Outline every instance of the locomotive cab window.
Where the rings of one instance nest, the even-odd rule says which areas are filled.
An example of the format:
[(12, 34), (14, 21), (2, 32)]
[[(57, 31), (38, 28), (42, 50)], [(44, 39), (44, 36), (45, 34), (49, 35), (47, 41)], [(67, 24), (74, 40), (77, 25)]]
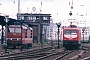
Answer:
[(75, 30), (66, 30), (65, 29), (64, 34), (68, 34), (66, 35), (70, 34), (75, 35), (77, 34), (77, 31)]
[(17, 33), (21, 33), (21, 28), (16, 28), (15, 31)]
[(30, 38), (32, 38), (33, 33), (32, 32), (34, 31), (31, 30)]
[(14, 28), (10, 28), (9, 27), (8, 32), (13, 33), (14, 33)]

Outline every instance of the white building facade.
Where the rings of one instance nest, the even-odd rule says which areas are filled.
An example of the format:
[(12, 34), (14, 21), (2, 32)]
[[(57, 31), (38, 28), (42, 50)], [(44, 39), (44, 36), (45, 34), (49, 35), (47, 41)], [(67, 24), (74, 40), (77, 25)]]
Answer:
[[(58, 40), (58, 28), (56, 24), (57, 23), (51, 23), (53, 24), (49, 24), (51, 25), (47, 27), (47, 32), (46, 33), (47, 37), (45, 37), (49, 40)], [(84, 35), (84, 40), (87, 41), (89, 40), (90, 32), (90, 27), (85, 27)], [(59, 29), (60, 33), (59, 34), (59, 39), (62, 40), (61, 31), (62, 33), (62, 25)], [(78, 27), (81, 31), (81, 39), (83, 42), (83, 34), (82, 30), (84, 27)]]

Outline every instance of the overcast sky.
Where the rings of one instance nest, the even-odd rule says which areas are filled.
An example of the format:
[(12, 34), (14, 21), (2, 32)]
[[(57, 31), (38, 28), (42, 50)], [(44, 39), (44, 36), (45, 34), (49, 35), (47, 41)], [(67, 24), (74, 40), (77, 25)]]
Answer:
[[(54, 22), (59, 22), (60, 20), (64, 20), (68, 18), (69, 16), (69, 11), (72, 10), (73, 16), (76, 16), (77, 18), (77, 12), (79, 16), (80, 15), (82, 15), (80, 14), (86, 15), (86, 12), (89, 17), (90, 15), (90, 0), (73, 0), (73, 7), (74, 5), (73, 9), (70, 9), (69, 2), (70, 1), (72, 5), (72, 0), (26, 0), (21, 0), (20, 5), (20, 12), (23, 13), (28, 13), (26, 12), (31, 13), (32, 11), (32, 7), (36, 7), (36, 9), (37, 13), (41, 12), (39, 10), (41, 7), (41, 1), (42, 1), (42, 13), (51, 14), (52, 18), (53, 18)], [(18, 3), (17, 5), (18, 1), (19, 0), (0, 0), (1, 5), (0, 6), (0, 13), (2, 13), (10, 15), (11, 18), (16, 18), (16, 14), (18, 11)], [(80, 6), (80, 5), (84, 5), (85, 6)]]

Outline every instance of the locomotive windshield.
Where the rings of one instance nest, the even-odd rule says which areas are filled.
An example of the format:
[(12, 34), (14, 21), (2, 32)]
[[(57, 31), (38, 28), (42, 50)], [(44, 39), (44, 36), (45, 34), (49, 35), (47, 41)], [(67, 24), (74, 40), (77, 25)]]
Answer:
[(8, 32), (11, 33), (15, 33), (13, 32), (17, 33), (21, 33), (21, 28), (8, 28)]
[(13, 33), (14, 33), (14, 28), (8, 28), (8, 32)]
[(75, 30), (66, 30), (65, 29), (64, 34), (76, 34), (78, 32)]
[(16, 28), (15, 31), (17, 33), (21, 33), (21, 28)]

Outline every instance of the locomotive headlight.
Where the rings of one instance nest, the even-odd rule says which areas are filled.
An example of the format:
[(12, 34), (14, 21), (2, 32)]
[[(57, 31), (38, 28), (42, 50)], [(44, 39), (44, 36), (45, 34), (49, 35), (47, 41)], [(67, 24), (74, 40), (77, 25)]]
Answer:
[(17, 40), (19, 40), (18, 38)]
[(12, 38), (11, 39), (12, 41)]

